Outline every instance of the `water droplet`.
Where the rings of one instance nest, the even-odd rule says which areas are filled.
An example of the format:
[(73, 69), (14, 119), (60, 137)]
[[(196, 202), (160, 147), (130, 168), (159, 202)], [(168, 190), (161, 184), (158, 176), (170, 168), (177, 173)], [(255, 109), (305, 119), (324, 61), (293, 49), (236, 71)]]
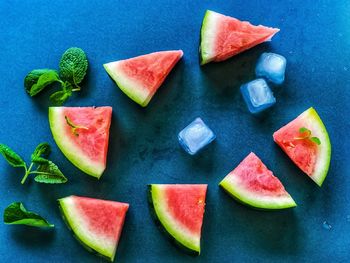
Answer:
[(332, 228), (332, 226), (326, 221), (324, 221), (323, 224), (323, 228), (327, 230), (331, 230)]
[(343, 69), (345, 70), (343, 71), (348, 71), (348, 67), (345, 66)]

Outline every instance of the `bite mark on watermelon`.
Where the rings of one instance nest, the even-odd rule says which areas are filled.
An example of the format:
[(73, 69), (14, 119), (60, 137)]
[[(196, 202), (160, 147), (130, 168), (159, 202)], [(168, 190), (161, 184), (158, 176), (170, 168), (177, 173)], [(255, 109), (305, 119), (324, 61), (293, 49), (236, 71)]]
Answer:
[[(321, 186), (327, 175), (330, 163), (331, 153), (331, 143), (326, 129), (322, 121), (314, 108), (311, 107), (296, 118), (281, 128), (273, 134), (273, 139), (282, 149), (296, 165), (314, 181), (320, 186)], [(313, 136), (319, 138), (321, 144), (319, 145), (307, 138), (303, 139), (299, 139), (300, 135), (299, 129), (304, 127), (310, 130)]]
[(255, 208), (268, 210), (273, 209), (282, 209), (294, 207), (296, 206), (295, 202), (286, 190), (278, 178), (273, 175), (273, 174), (254, 153), (250, 153), (242, 162), (221, 181), (219, 185), (233, 197), (242, 203)]
[(266, 41), (270, 41), (271, 39), (279, 30), (278, 28), (273, 28), (260, 25), (258, 26), (253, 25), (246, 21), (241, 21), (235, 18), (227, 16), (208, 10), (207, 10), (202, 23), (200, 51), (201, 65), (211, 62), (219, 62), (227, 59)]
[(158, 89), (162, 84), (167, 76), (183, 55), (183, 50), (174, 50), (172, 51), (164, 51), (156, 52), (128, 59), (107, 63), (103, 65), (105, 69), (110, 76), (116, 83), (121, 90), (130, 98), (143, 107), (147, 106), (149, 102)]
[(69, 196), (58, 200), (63, 217), (69, 228), (73, 231), (76, 238), (87, 248), (112, 261), (114, 260), (115, 254), (122, 230), (127, 210), (128, 210), (129, 204), (112, 201), (76, 196)]
[(49, 107), (49, 121), (51, 130), (55, 141), (62, 152), (74, 165), (86, 173), (99, 179), (106, 167), (109, 137), (109, 130), (111, 121), (112, 111), (112, 107)]
[(149, 186), (150, 204), (155, 216), (169, 236), (174, 239), (175, 243), (188, 252), (193, 255), (200, 255), (200, 245), (201, 231), (203, 220), (207, 187), (207, 185), (195, 184), (191, 185), (181, 184), (153, 184)]

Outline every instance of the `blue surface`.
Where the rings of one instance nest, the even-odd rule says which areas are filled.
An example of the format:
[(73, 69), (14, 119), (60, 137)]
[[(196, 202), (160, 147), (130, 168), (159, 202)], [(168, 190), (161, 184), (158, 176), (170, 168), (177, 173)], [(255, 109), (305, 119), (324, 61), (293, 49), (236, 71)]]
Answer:
[[(86, 251), (74, 238), (61, 220), (55, 199), (73, 194), (123, 201), (131, 204), (117, 253), (116, 262), (325, 262), (349, 262), (350, 232), (350, 179), (349, 150), (350, 40), (350, 1), (253, 0), (219, 1), (119, 1), (23, 1), (1, 0), (0, 5), (0, 55), (1, 95), (0, 142), (8, 144), (27, 158), (39, 142), (48, 140), (53, 146), (52, 160), (59, 165), (70, 180), (68, 184), (59, 186), (40, 185), (28, 180), (28, 184), (20, 185), (21, 171), (10, 167), (0, 159), (0, 190), (1, 194), (0, 211), (13, 201), (23, 201), (27, 208), (38, 212), (57, 226), (53, 231), (39, 230), (25, 227), (0, 225), (0, 253), (2, 262), (98, 262), (102, 260)], [(73, 96), (66, 106), (110, 105), (114, 108), (107, 169), (100, 181), (85, 175), (68, 162), (55, 145), (48, 126), (47, 113), (49, 90), (33, 100), (23, 90), (23, 79), (27, 72), (35, 68), (49, 67), (56, 68), (61, 54), (70, 46), (79, 46), (86, 51), (90, 64), (88, 75), (81, 92)], [(189, 257), (173, 246), (156, 227), (149, 213), (146, 200), (146, 186), (150, 183), (209, 183), (202, 238), (202, 254), (196, 258)], [(299, 170), (272, 141), (272, 133), (310, 106), (315, 107), (328, 129), (333, 148), (330, 171), (321, 189)], [(263, 44), (225, 62), (198, 67), (198, 42), (201, 23), (206, 8), (258, 24), (277, 27), (281, 29), (272, 42)], [(296, 209), (271, 213), (252, 210), (237, 203), (216, 186), (250, 151), (254, 151), (281, 180), (298, 205)], [(184, 50), (185, 55), (147, 107), (141, 108), (125, 96), (109, 78), (102, 67), (103, 63), (155, 51), (180, 48)], [(274, 52), (284, 55), (288, 61), (285, 84), (275, 93), (278, 102), (265, 117), (257, 118), (249, 113), (239, 91), (240, 85), (254, 78), (254, 69), (257, 58), (264, 52)], [(177, 133), (198, 115), (216, 132), (217, 140), (194, 158), (183, 151), (177, 141)], [(323, 227), (324, 220), (333, 226), (330, 231)]]
[(205, 124), (201, 118), (197, 118), (193, 121), (182, 130), (180, 132), (178, 135), (178, 139), (180, 144), (186, 152), (192, 155), (196, 154), (199, 151), (212, 142), (216, 137), (212, 130)]
[(265, 79), (260, 78), (251, 81), (242, 85), (240, 88), (243, 98), (246, 103), (248, 108), (251, 113), (256, 114), (260, 113), (264, 111), (273, 106), (276, 102), (276, 100), (271, 89), (266, 82)]

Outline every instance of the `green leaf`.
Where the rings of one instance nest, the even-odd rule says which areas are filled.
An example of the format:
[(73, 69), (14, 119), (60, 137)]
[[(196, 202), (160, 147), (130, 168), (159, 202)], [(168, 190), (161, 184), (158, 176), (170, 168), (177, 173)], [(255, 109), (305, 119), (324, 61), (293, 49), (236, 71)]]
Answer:
[(31, 172), (34, 174), (38, 174), (34, 179), (35, 181), (40, 183), (55, 184), (65, 183), (68, 181), (67, 179), (53, 162), (49, 161), (47, 162), (49, 163), (42, 164), (38, 167), (37, 171)]
[(49, 162), (49, 160), (45, 158), (41, 157), (34, 156), (34, 158), (32, 155), (31, 161), (32, 163), (39, 164), (45, 164)]
[(43, 142), (38, 145), (31, 156), (31, 161), (35, 163), (46, 163), (48, 160), (42, 157), (47, 157), (51, 152), (51, 148), (49, 144), (45, 142)]
[(22, 158), (10, 148), (7, 146), (3, 144), (0, 144), (0, 152), (9, 164), (14, 167), (26, 167), (26, 165)]
[(321, 143), (320, 139), (317, 137), (312, 137), (309, 139), (318, 145), (322, 144)]
[(72, 94), (72, 92), (68, 90), (69, 91), (60, 90), (62, 91), (58, 91), (52, 94), (49, 99), (53, 105), (59, 106), (63, 105)]
[(34, 96), (44, 89), (46, 87), (55, 82), (60, 82), (59, 76), (57, 72), (55, 70), (47, 69), (39, 69), (29, 72), (25, 78), (24, 83), (25, 88), (27, 92), (30, 96)]
[(88, 64), (87, 57), (82, 49), (76, 47), (72, 47), (72, 48), (67, 49), (62, 56), (59, 64), (61, 77), (66, 81), (68, 81), (73, 84), (79, 89), (81, 88), (78, 86), (83, 80), (87, 72)]
[(26, 210), (22, 203), (18, 202), (15, 202), (11, 204), (4, 210), (4, 216), (3, 216), (5, 225), (6, 224), (19, 224), (37, 227), (53, 227), (55, 226), (44, 219), (44, 218), (37, 214)]
[(301, 127), (299, 130), (299, 133), (303, 133), (308, 132), (306, 133), (311, 134), (311, 131), (305, 127)]

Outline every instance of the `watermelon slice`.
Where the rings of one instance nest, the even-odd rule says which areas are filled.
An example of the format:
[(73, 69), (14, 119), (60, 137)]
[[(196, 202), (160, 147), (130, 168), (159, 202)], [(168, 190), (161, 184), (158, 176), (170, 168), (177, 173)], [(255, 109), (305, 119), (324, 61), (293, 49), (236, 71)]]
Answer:
[(118, 243), (122, 230), (126, 213), (130, 204), (117, 202), (77, 196), (69, 196), (58, 200), (60, 209), (64, 219), (69, 228), (72, 230), (75, 236), (87, 249), (100, 255), (112, 261), (114, 260)]
[(65, 156), (77, 167), (89, 175), (99, 178), (102, 174), (106, 167), (106, 161), (108, 148), (109, 134), (109, 130), (111, 121), (112, 109), (111, 107), (49, 107), (49, 121), (51, 130), (55, 141)]
[(150, 203), (153, 214), (162, 227), (172, 240), (175, 241), (174, 243), (184, 249), (191, 254), (196, 255), (200, 255), (200, 246), (201, 230), (203, 219), (205, 204), (207, 185), (199, 184), (190, 185), (182, 184), (151, 184), (149, 188)]
[(242, 203), (255, 208), (267, 210), (291, 208), (296, 206), (296, 204), (277, 177), (273, 175), (272, 171), (270, 171), (254, 153), (250, 153), (242, 162), (221, 181), (219, 185), (233, 197)]
[(280, 30), (276, 28), (266, 27), (261, 25), (255, 26), (245, 21), (241, 21), (235, 18), (227, 16), (208, 10), (207, 10), (202, 23), (201, 34), (200, 54), (201, 66), (212, 61), (217, 62), (225, 60), (237, 54), (253, 47), (263, 42), (268, 41)]
[(298, 116), (297, 118), (281, 128), (273, 134), (273, 139), (299, 168), (311, 178), (317, 185), (321, 186), (327, 175), (330, 163), (331, 153), (331, 143), (326, 129), (322, 121), (314, 108), (311, 107)]
[(175, 51), (164, 51), (156, 52), (128, 59), (108, 63), (103, 65), (106, 71), (119, 87), (126, 95), (137, 103), (144, 107), (147, 106), (154, 94), (164, 81), (167, 76), (183, 55), (183, 50), (177, 50)]

